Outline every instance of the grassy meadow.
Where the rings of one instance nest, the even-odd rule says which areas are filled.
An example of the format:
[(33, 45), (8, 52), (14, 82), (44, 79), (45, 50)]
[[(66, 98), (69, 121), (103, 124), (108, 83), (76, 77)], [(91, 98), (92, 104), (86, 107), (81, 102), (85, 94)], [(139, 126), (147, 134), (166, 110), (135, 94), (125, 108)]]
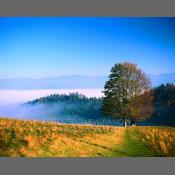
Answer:
[(3, 157), (63, 157), (141, 157), (164, 156), (175, 156), (175, 128), (169, 127), (125, 127), (102, 126), (82, 125), (75, 125), (63, 124), (51, 122), (41, 122), (37, 121), (23, 120), (0, 118), (0, 156)]

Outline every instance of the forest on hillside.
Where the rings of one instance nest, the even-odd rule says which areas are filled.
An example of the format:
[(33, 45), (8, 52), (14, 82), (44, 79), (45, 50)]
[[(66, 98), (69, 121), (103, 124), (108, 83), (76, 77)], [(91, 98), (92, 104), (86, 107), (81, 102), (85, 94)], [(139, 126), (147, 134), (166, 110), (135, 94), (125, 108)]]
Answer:
[[(77, 93), (70, 93), (69, 95), (63, 94), (54, 94), (44, 97), (37, 99), (28, 103), (29, 104), (34, 105), (38, 104), (53, 105), (51, 104), (57, 105), (59, 110), (58, 115), (68, 116), (72, 116), (91, 117), (97, 117), (101, 116), (101, 110), (102, 102), (102, 98), (91, 97), (89, 98), (84, 95)], [(61, 110), (60, 108), (61, 106)]]
[[(55, 104), (57, 105), (59, 110), (58, 115), (67, 116), (78, 116), (90, 118), (97, 118), (102, 117), (102, 108), (103, 98), (89, 97), (91, 98), (89, 98), (84, 95), (77, 93), (70, 93), (69, 95), (63, 94), (54, 94), (44, 97), (36, 99), (32, 101), (28, 102), (28, 104), (32, 105), (43, 104), (48, 105)], [(152, 89), (154, 98), (153, 103), (153, 110), (152, 114), (150, 118), (143, 122), (139, 122), (139, 124), (144, 125), (156, 125), (154, 124), (161, 125), (175, 125), (175, 85), (173, 84), (163, 84), (159, 86)], [(60, 107), (61, 105), (61, 109), (60, 111)]]
[(152, 117), (147, 120), (147, 121), (152, 123), (153, 122), (159, 125), (162, 125), (175, 126), (175, 85), (173, 84), (163, 84), (159, 86), (154, 88), (153, 91), (154, 96), (153, 105), (153, 110)]

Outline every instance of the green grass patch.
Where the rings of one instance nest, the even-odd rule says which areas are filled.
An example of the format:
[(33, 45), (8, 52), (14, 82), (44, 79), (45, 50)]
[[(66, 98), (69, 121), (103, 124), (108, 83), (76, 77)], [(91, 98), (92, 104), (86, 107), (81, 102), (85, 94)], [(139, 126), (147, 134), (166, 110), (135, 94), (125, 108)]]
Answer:
[(126, 128), (124, 134), (124, 140), (123, 144), (116, 146), (116, 148), (113, 148), (109, 155), (112, 157), (153, 157), (158, 156), (154, 150), (148, 145), (141, 141), (141, 139), (139, 135), (134, 128)]

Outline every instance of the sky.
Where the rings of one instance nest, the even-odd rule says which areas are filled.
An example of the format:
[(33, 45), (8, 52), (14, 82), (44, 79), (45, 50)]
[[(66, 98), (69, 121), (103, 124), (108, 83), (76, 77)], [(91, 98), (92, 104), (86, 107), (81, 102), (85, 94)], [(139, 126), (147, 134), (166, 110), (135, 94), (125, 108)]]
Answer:
[(109, 75), (111, 67), (115, 64), (121, 62), (128, 61), (136, 64), (147, 73), (153, 74), (174, 73), (175, 61), (175, 18), (117, 18), (102, 18), (68, 17), (26, 18), (12, 18), (0, 18), (0, 78), (21, 78), (25, 77), (30, 78), (34, 78), (55, 77), (65, 75), (83, 75), (94, 76)]

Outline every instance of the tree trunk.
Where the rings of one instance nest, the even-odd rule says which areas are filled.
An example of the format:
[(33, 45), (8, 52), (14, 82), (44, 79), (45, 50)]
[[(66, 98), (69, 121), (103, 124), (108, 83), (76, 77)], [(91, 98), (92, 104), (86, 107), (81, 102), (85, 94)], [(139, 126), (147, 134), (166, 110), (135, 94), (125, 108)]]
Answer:
[(136, 121), (135, 117), (132, 117), (131, 115), (131, 120), (130, 124), (131, 126), (135, 126), (136, 125)]
[(123, 126), (126, 127), (127, 127), (127, 121), (125, 116), (123, 120), (124, 120)]

